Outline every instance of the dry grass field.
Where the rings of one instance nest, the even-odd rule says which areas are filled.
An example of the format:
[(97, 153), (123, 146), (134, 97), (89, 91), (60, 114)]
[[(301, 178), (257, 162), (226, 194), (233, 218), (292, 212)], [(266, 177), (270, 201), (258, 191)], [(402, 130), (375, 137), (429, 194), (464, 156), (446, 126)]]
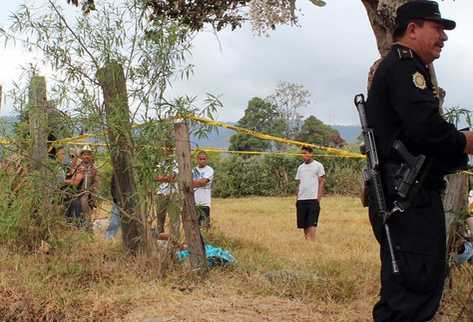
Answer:
[[(230, 250), (239, 262), (233, 267), (212, 269), (206, 280), (199, 280), (187, 274), (185, 267), (178, 265), (164, 278), (158, 278), (158, 260), (144, 255), (133, 258), (124, 255), (119, 240), (107, 241), (100, 235), (93, 237), (82, 233), (70, 232), (65, 235), (62, 242), (52, 245), (49, 254), (22, 254), (0, 247), (0, 320), (36, 321), (41, 320), (70, 321), (144, 321), (148, 322), (183, 321), (370, 321), (372, 304), (376, 301), (378, 289), (378, 245), (372, 236), (366, 212), (356, 198), (333, 196), (322, 199), (322, 209), (315, 243), (304, 241), (302, 232), (295, 228), (295, 198), (265, 198), (215, 199), (212, 208), (213, 228), (206, 237), (210, 243)], [(438, 321), (455, 321), (459, 310), (459, 303), (450, 296)], [(472, 286), (472, 280), (461, 277), (451, 293), (464, 295)], [(463, 277), (466, 272), (455, 272)]]

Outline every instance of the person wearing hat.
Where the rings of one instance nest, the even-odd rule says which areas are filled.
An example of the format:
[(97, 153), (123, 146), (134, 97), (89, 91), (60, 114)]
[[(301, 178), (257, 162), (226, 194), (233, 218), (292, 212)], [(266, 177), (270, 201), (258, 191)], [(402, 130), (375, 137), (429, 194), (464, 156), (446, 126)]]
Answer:
[(394, 140), (400, 140), (412, 155), (424, 155), (426, 159), (422, 172), (425, 179), (418, 183), (418, 192), (411, 198), (410, 207), (401, 214), (394, 214), (388, 221), (395, 255), (399, 268), (399, 274), (394, 273), (382, 219), (376, 206), (373, 189), (369, 188), (369, 215), (374, 234), (380, 245), (381, 271), (381, 284), (380, 297), (373, 310), (374, 321), (426, 321), (432, 318), (437, 310), (441, 299), (446, 271), (446, 237), (444, 212), (440, 195), (445, 187), (444, 176), (466, 166), (468, 153), (473, 153), (473, 132), (460, 132), (451, 124), (444, 120), (440, 113), (438, 93), (432, 82), (428, 65), (439, 58), (448, 38), (445, 31), (455, 29), (455, 22), (441, 17), (438, 5), (435, 1), (418, 0), (408, 2), (397, 9), (396, 26), (393, 35), (393, 44), (389, 53), (383, 58), (373, 76), (366, 104), (367, 123), (374, 132), (388, 209), (392, 209), (397, 196), (395, 189), (395, 176), (401, 165), (401, 160), (392, 147)]
[(66, 183), (70, 184), (74, 188), (75, 196), (71, 201), (67, 213), (67, 217), (73, 220), (76, 224), (83, 225), (89, 225), (90, 221), (88, 217), (92, 209), (95, 205), (94, 193), (98, 191), (99, 181), (99, 177), (97, 169), (94, 164), (92, 150), (89, 145), (84, 145), (80, 151), (76, 166), (71, 169), (70, 179), (66, 179)]

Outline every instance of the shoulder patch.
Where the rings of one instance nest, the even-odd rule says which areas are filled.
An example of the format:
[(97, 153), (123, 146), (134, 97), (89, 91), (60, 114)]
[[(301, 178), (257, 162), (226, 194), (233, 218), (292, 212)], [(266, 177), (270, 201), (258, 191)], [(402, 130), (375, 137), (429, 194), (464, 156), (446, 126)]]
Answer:
[(416, 87), (422, 90), (426, 89), (427, 86), (426, 81), (423, 75), (419, 72), (415, 72), (412, 77), (414, 84)]
[(414, 55), (411, 49), (402, 47), (398, 47), (400, 48), (397, 48), (397, 52), (399, 59), (413, 59), (414, 57)]

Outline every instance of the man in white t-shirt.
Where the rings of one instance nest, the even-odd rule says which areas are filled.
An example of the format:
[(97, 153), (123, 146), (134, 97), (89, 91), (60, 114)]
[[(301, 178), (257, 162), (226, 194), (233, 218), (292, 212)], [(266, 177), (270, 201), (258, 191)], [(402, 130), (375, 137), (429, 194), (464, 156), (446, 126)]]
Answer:
[(210, 228), (210, 218), (211, 196), (211, 187), (213, 179), (214, 174), (214, 170), (208, 164), (208, 157), (205, 151), (200, 151), (197, 155), (197, 165), (192, 171), (192, 183), (194, 190), (195, 203), (197, 207), (197, 212), (199, 219), (199, 224), (201, 227)]
[(305, 239), (313, 241), (314, 240), (320, 211), (320, 201), (324, 191), (324, 187), (325, 173), (323, 165), (313, 159), (313, 150), (309, 147), (302, 147), (302, 151), (304, 163), (299, 166), (297, 172), (295, 179), (299, 181), (299, 185), (296, 205), (297, 211), (297, 228), (304, 229)]

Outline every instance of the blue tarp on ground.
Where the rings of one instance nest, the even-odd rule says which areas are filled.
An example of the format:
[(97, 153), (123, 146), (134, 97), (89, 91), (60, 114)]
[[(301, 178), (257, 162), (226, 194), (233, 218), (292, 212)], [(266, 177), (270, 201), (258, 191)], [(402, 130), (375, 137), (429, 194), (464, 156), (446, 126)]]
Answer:
[(473, 244), (470, 242), (465, 242), (464, 245), (464, 250), (461, 254), (457, 254), (456, 257), (456, 261), (458, 264), (462, 264), (468, 261), (471, 264), (473, 264)]
[[(208, 266), (211, 267), (218, 265), (232, 264), (236, 262), (235, 258), (227, 251), (223, 249), (207, 244), (205, 247), (206, 256), (208, 261)], [(188, 250), (182, 250), (177, 253), (177, 260), (181, 261), (185, 260), (189, 255)]]

